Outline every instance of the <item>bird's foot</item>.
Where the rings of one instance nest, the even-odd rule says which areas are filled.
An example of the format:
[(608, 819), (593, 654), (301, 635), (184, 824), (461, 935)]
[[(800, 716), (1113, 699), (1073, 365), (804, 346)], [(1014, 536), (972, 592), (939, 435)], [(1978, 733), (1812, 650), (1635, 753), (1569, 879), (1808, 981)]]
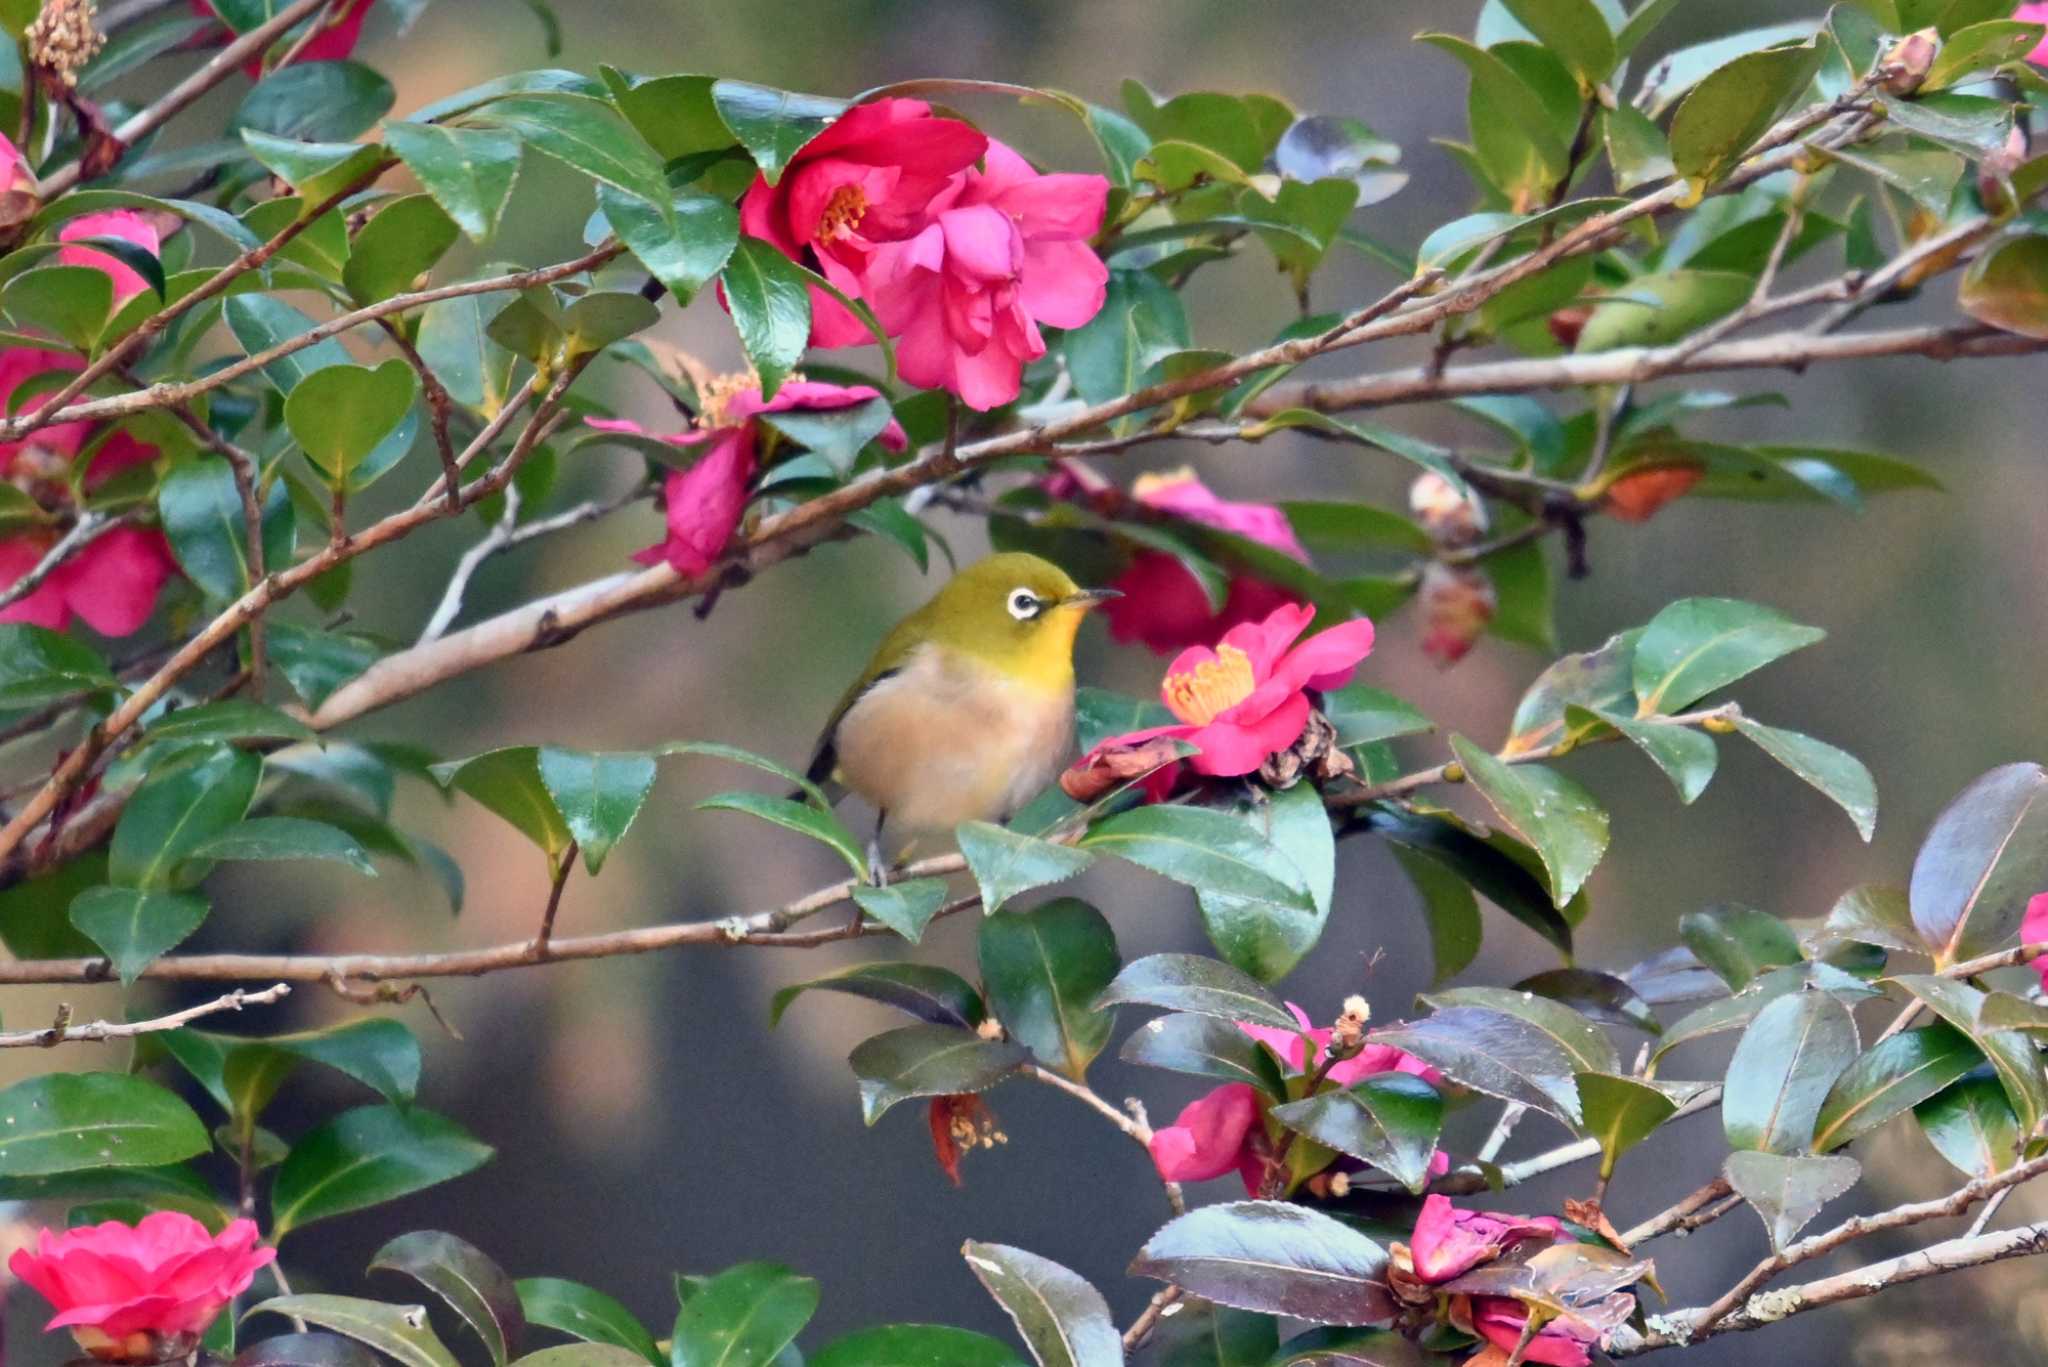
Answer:
[(876, 887), (885, 886), (889, 881), (890, 869), (878, 837), (869, 841), (866, 852), (868, 882)]

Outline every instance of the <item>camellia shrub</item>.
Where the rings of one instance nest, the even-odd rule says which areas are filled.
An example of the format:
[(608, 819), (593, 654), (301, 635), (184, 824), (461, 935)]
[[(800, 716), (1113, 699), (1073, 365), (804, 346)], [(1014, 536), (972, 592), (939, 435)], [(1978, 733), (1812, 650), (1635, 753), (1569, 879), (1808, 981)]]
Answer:
[[(1419, 648), (1447, 667), (1492, 637), (1533, 643), (1603, 520), (1643, 523), (1678, 498), (1851, 503), (1932, 482), (1905, 460), (1828, 445), (1823, 417), (1785, 414), (1785, 444), (1736, 446), (1715, 433), (1729, 398), (1686, 377), (1914, 356), (1956, 363), (2048, 349), (2048, 157), (2035, 157), (2047, 7), (2000, 0), (1857, 0), (1636, 61), (1674, 0), (1497, 0), (1445, 10), (1420, 56), (1469, 81), (1469, 129), (1444, 129), (1473, 208), (1413, 243), (1383, 241), (1370, 210), (1404, 179), (1369, 110), (1300, 111), (1279, 94), (1031, 89), (935, 76), (840, 98), (702, 74), (522, 70), (411, 111), (351, 52), (365, 21), (404, 23), (423, 0), (196, 0), (192, 5), (3, 0), (22, 80), (0, 95), (0, 176), (0, 727), (10, 744), (0, 836), (0, 982), (211, 984), (184, 1010), (0, 1033), (52, 1066), (0, 1092), (0, 1198), (36, 1201), (49, 1226), (10, 1265), (97, 1360), (453, 1366), (451, 1345), (413, 1304), (289, 1288), (294, 1232), (467, 1174), (492, 1156), (459, 1122), (415, 1104), (421, 1047), (397, 1016), (367, 1010), (317, 1032), (255, 1033), (293, 986), (369, 1006), (413, 1000), (431, 979), (626, 955), (895, 939), (908, 947), (783, 990), (776, 1015), (846, 992), (905, 1013), (849, 1056), (866, 1120), (914, 1103), (945, 1175), (1000, 1137), (990, 1089), (1044, 1084), (1129, 1138), (1133, 1195), (1170, 1215), (1124, 1267), (1070, 1268), (997, 1241), (962, 1250), (1018, 1337), (898, 1323), (801, 1346), (818, 1284), (766, 1261), (681, 1280), (674, 1325), (644, 1326), (603, 1291), (552, 1277), (516, 1282), (456, 1231), (404, 1234), (376, 1257), (452, 1307), (465, 1360), (556, 1367), (980, 1364), (1578, 1364), (1684, 1346), (2048, 1247), (2048, 1224), (1999, 1222), (2004, 1197), (2048, 1169), (2048, 1010), (2029, 966), (2048, 952), (2048, 771), (2022, 757), (1971, 782), (1933, 823), (1910, 868), (1879, 867), (1809, 920), (1727, 909), (1684, 915), (1662, 953), (1631, 967), (1573, 958), (1610, 822), (1572, 752), (1618, 742), (1696, 799), (1726, 746), (1754, 746), (1871, 836), (1876, 787), (1819, 719), (1751, 715), (1749, 677), (1823, 635), (1764, 604), (1690, 596), (1547, 668), (1481, 738), (1439, 732), (1425, 708), (1372, 686), (1376, 650)], [(733, 594), (825, 540), (877, 536), (927, 566), (938, 512), (1124, 595), (1105, 610), (1114, 639), (1162, 657), (1158, 700), (1082, 688), (1072, 764), (1008, 822), (962, 824), (956, 850), (871, 870), (864, 835), (794, 769), (703, 736), (597, 755), (510, 736), (473, 757), (347, 737), (366, 714), (630, 614)], [(223, 862), (416, 863), (460, 897), (461, 870), (391, 808), (401, 783), (482, 805), (536, 849), (536, 929), (515, 942), (400, 955), (185, 952)], [(843, 856), (846, 877), (778, 910), (568, 938), (553, 931), (563, 886), (601, 873), (665, 765), (766, 771), (702, 803)], [(1437, 985), (1390, 1020), (1351, 999), (1292, 1003), (1274, 986), (1310, 954), (1358, 956), (1376, 934), (1335, 873), (1339, 841), (1382, 843), (1418, 889)], [(1130, 478), (1120, 457), (1165, 442), (1251, 446), (1286, 432), (1413, 474), (1408, 506), (1224, 500), (1190, 471)], [(635, 567), (464, 625), (469, 579), (497, 553), (659, 507), (666, 524)], [(492, 246), (524, 160), (556, 162), (586, 247), (568, 260), (446, 269), (460, 240)], [(1097, 860), (1147, 869), (1214, 951), (1122, 959), (1114, 915), (1053, 889)], [(403, 589), (420, 626), (409, 645), (348, 630), (348, 601), (400, 541), (439, 522), (466, 526), (471, 545), (442, 579)], [(1214, 262), (1267, 258), (1301, 313), (1278, 337), (1192, 334), (1180, 292)], [(1680, 1234), (1721, 1218), (1757, 1223), (1758, 1262), (1706, 1304), (1658, 1298)], [(1822, 1211), (1860, 1183), (1859, 1146), (1884, 1130), (1918, 1130), (1935, 1152), (1909, 1201), (1832, 1224)], [(1122, 1058), (1215, 1084), (1170, 1121), (1103, 1098), (1088, 1075), (1123, 1017)], [(1727, 1160), (1699, 1190), (1662, 1192), (1646, 1152), (1692, 1115), (1719, 1116)], [(333, 1069), (374, 1097), (281, 1139), (265, 1109), (296, 1069)], [(984, 133), (975, 113), (1015, 102), (1085, 129), (1095, 154), (1069, 165)], [(674, 309), (729, 323), (751, 369), (724, 376), (640, 335)], [(1559, 966), (1512, 984), (1464, 981), (1501, 915), (1556, 948)], [(929, 925), (978, 920), (979, 981), (919, 960)], [(1376, 297), (1330, 300), (1318, 269), (1360, 251), (1400, 282)], [(635, 472), (626, 499), (567, 503), (555, 473), (599, 461)], [(1455, 450), (1403, 429), (1415, 406), (1451, 405), (1491, 437)], [(667, 431), (618, 418), (591, 396), (597, 373), (675, 410)], [(1116, 1324), (1095, 1284), (1126, 1273), (1158, 1284), (1141, 1316)], [(71, 1041), (132, 1039), (135, 1069), (66, 1068)], [(1736, 1041), (1724, 1076), (1670, 1065), (1674, 1049), (1717, 1033)], [(1615, 1181), (1666, 1208), (1625, 1229), (1605, 1213)], [(1517, 1188), (1542, 1173), (1577, 1181), (1561, 1209), (1533, 1209)], [(1556, 1146), (1502, 1160), (1520, 1123), (1555, 1127)], [(239, 91), (224, 128), (191, 128), (197, 99)], [(1400, 338), (1433, 344), (1419, 367), (1374, 359)], [(1452, 1109), (1478, 1113), (1476, 1149), (1445, 1137)]]

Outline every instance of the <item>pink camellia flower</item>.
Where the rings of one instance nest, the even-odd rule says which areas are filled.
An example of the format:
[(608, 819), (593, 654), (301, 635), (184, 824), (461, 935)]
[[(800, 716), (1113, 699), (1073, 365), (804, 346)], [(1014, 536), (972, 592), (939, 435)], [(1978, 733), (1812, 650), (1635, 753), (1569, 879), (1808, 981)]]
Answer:
[(1046, 352), (1039, 325), (1078, 328), (1098, 314), (1106, 298), (1107, 268), (1088, 244), (1103, 219), (1109, 182), (1098, 175), (1037, 173), (1012, 148), (990, 139), (981, 170), (967, 169), (926, 206), (930, 221), (913, 236), (881, 246), (868, 259), (861, 284), (885, 332), (896, 338), (899, 372), (912, 385), (950, 390), (970, 407), (984, 411), (1012, 401), (1020, 390), (1022, 366)]
[[(92, 238), (111, 238), (129, 242), (154, 255), (160, 254), (161, 240), (156, 226), (149, 217), (135, 210), (121, 209), (84, 214), (68, 221), (58, 233), (60, 241), (69, 244)], [(97, 267), (112, 278), (116, 308), (149, 287), (141, 275), (109, 253), (89, 246), (65, 245), (57, 254), (59, 262), (66, 265)]]
[[(1202, 775), (1229, 777), (1255, 772), (1270, 754), (1291, 746), (1301, 735), (1312, 711), (1307, 692), (1343, 687), (1372, 646), (1375, 630), (1368, 619), (1354, 619), (1295, 642), (1314, 615), (1314, 607), (1289, 603), (1260, 620), (1232, 627), (1214, 649), (1193, 646), (1175, 659), (1162, 683), (1162, 699), (1178, 722), (1106, 739), (1073, 766), (1086, 771), (1104, 750), (1133, 747), (1162, 736), (1184, 741), (1199, 749), (1184, 762)], [(1158, 769), (1146, 781), (1146, 792), (1156, 801), (1170, 793), (1177, 776), (1178, 764)]]
[[(1286, 1002), (1289, 1011), (1299, 1023), (1298, 1032), (1240, 1022), (1238, 1029), (1271, 1049), (1284, 1065), (1297, 1074), (1306, 1074), (1321, 1063), (1333, 1033), (1329, 1028), (1313, 1028), (1305, 1011), (1294, 1002)], [(1332, 1065), (1326, 1077), (1339, 1086), (1348, 1086), (1366, 1077), (1385, 1072), (1403, 1072), (1418, 1076), (1434, 1085), (1442, 1080), (1440, 1072), (1417, 1057), (1391, 1046), (1368, 1044), (1356, 1055)]]
[[(285, 40), (293, 63), (343, 60), (350, 56), (358, 44), (367, 15), (375, 0), (349, 0), (339, 8), (328, 6), (314, 16), (310, 23), (317, 26), (301, 47), (296, 45), (297, 33)], [(211, 0), (188, 0), (188, 6), (193, 14), (203, 17), (220, 17)], [(264, 75), (263, 54), (257, 54), (244, 63), (245, 74), (253, 81)]]
[[(1568, 1313), (1547, 1320), (1524, 1348), (1521, 1361), (1555, 1367), (1589, 1367), (1591, 1349), (1598, 1340), (1598, 1329)], [(1504, 1353), (1512, 1353), (1521, 1341), (1529, 1309), (1513, 1297), (1474, 1297), (1470, 1306), (1473, 1330)]]
[(32, 217), (40, 205), (37, 181), (27, 161), (15, 144), (4, 135), (0, 133), (0, 226), (11, 226), (22, 223)]
[[(1140, 643), (1162, 655), (1214, 641), (1233, 626), (1265, 618), (1282, 605), (1296, 601), (1287, 592), (1252, 576), (1240, 574), (1230, 579), (1224, 604), (1214, 611), (1199, 582), (1177, 559), (1159, 551), (1139, 551), (1113, 586), (1124, 595), (1103, 608), (1114, 640)], [(1252, 540), (1306, 564), (1308, 559), (1284, 513), (1275, 505), (1224, 500), (1207, 488), (1190, 468), (1138, 477), (1130, 494), (1142, 508)]]
[(1424, 569), (1417, 595), (1423, 623), (1421, 646), (1424, 654), (1445, 669), (1461, 660), (1481, 637), (1497, 611), (1497, 593), (1490, 579), (1481, 571), (1469, 565), (1452, 565), (1432, 560)]
[[(818, 272), (849, 297), (861, 297), (869, 261), (880, 244), (910, 237), (929, 224), (928, 206), (953, 179), (982, 157), (989, 145), (986, 137), (963, 121), (935, 116), (924, 102), (908, 99), (884, 99), (851, 108), (797, 153), (775, 186), (759, 175), (740, 202), (741, 229)], [(811, 345), (822, 347), (858, 346), (872, 339), (866, 327), (832, 296), (813, 287)]]
[(161, 1362), (190, 1354), (199, 1336), (229, 1302), (249, 1286), (256, 1272), (276, 1259), (275, 1249), (257, 1247), (258, 1228), (246, 1218), (233, 1221), (215, 1238), (196, 1219), (182, 1212), (158, 1211), (133, 1226), (114, 1221), (55, 1234), (46, 1228), (39, 1232), (35, 1248), (15, 1251), (8, 1268), (46, 1298), (58, 1312), (44, 1329), (70, 1328), (81, 1347), (97, 1359), (124, 1363)]
[[(2019, 4), (2012, 15), (2012, 19), (2019, 22), (2048, 24), (2048, 0), (2034, 0), (2034, 2)], [(2044, 37), (2043, 41), (2030, 51), (2027, 60), (2040, 65), (2048, 66), (2048, 37)]]
[[(2020, 929), (2020, 944), (2025, 945), (2048, 943), (2048, 891), (2037, 895), (2029, 899)], [(2048, 954), (2031, 960), (2031, 965), (2041, 977), (2044, 991), (2048, 991)]]
[[(724, 551), (740, 523), (757, 466), (760, 437), (756, 418), (762, 414), (792, 411), (830, 411), (855, 406), (881, 396), (872, 386), (845, 386), (793, 379), (782, 384), (772, 400), (762, 400), (758, 384), (710, 396), (700, 420), (707, 425), (677, 433), (654, 434), (627, 420), (587, 419), (588, 425), (600, 431), (630, 433), (682, 448), (708, 442), (711, 448), (690, 469), (669, 473), (664, 488), (667, 534), (663, 542), (636, 553), (633, 558), (643, 564), (667, 563), (685, 577), (705, 573)], [(888, 449), (901, 451), (908, 445), (905, 430), (892, 418), (877, 437)]]
[(1446, 1196), (1427, 1196), (1411, 1237), (1410, 1250), (1415, 1277), (1432, 1286), (1453, 1280), (1473, 1268), (1492, 1261), (1522, 1241), (1535, 1238), (1554, 1243), (1567, 1237), (1556, 1217), (1528, 1217), (1457, 1209)]

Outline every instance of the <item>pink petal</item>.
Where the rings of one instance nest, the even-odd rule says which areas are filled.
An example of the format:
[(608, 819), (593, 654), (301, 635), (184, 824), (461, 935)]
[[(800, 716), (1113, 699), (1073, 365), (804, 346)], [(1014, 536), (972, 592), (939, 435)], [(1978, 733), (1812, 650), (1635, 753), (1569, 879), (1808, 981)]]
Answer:
[(1356, 665), (1369, 654), (1374, 641), (1375, 631), (1370, 620), (1358, 618), (1318, 632), (1287, 653), (1274, 669), (1272, 680), (1286, 682), (1296, 688), (1314, 686), (1316, 680), (1337, 680), (1335, 687), (1348, 680)]
[(1299, 1031), (1292, 1031), (1258, 1025), (1241, 1021), (1236, 1023), (1241, 1032), (1270, 1048), (1274, 1053), (1292, 1072), (1303, 1073), (1307, 1066), (1307, 1052), (1311, 1041), (1303, 1036), (1311, 1032), (1309, 1019), (1298, 1005), (1288, 1001), (1287, 1006), (1299, 1023)]
[(981, 282), (1006, 281), (1015, 276), (1022, 263), (1022, 241), (1014, 224), (994, 207), (981, 206), (953, 209), (939, 219), (946, 246), (946, 272)]
[(1291, 644), (1314, 617), (1314, 608), (1289, 602), (1259, 621), (1234, 627), (1223, 636), (1223, 642), (1243, 651), (1251, 660), (1256, 677), (1262, 682), (1271, 677)]
[(754, 466), (752, 427), (717, 429), (718, 440), (690, 470), (670, 473), (665, 485), (667, 536), (660, 550), (664, 560), (682, 576), (703, 574), (721, 556), (741, 521)]
[(122, 526), (97, 538), (51, 576), (52, 581), (61, 579), (66, 605), (96, 631), (110, 637), (128, 636), (149, 620), (163, 585), (177, 568), (163, 534), (153, 529)]
[(1032, 239), (1063, 239), (1078, 244), (1095, 235), (1102, 226), (1110, 183), (1101, 175), (1062, 173), (1036, 176), (1003, 189), (996, 201), (996, 206), (1016, 220), (1025, 237)]
[(1213, 619), (1206, 594), (1190, 572), (1173, 557), (1160, 552), (1140, 551), (1112, 586), (1123, 595), (1102, 607), (1112, 639), (1125, 643), (1140, 642), (1156, 653), (1164, 653), (1211, 640)]
[(1305, 696), (1296, 692), (1267, 714), (1250, 721), (1218, 720), (1199, 730), (1191, 739), (1202, 751), (1188, 760), (1196, 772), (1219, 777), (1230, 777), (1255, 772), (1270, 754), (1294, 744), (1309, 721), (1310, 706)]
[[(59, 240), (68, 243), (95, 237), (120, 239), (141, 247), (153, 255), (160, 254), (160, 239), (154, 224), (139, 211), (122, 209), (85, 214), (70, 220), (59, 230)], [(57, 254), (59, 262), (67, 265), (96, 267), (108, 274), (114, 284), (114, 297), (117, 306), (149, 287), (141, 275), (106, 252), (88, 247), (65, 246)]]
[[(62, 583), (46, 579), (37, 588), (0, 611), (0, 623), (23, 623), (62, 631), (69, 625), (70, 615)], [(52, 543), (47, 538), (17, 536), (0, 541), (0, 588), (10, 587), (38, 564)]]
[(1002, 347), (991, 345), (974, 354), (956, 354), (954, 361), (954, 382), (949, 387), (967, 407), (986, 412), (1016, 400), (1021, 388), (1022, 357)]
[(1258, 1117), (1257, 1095), (1249, 1084), (1235, 1083), (1219, 1087), (1183, 1108), (1172, 1125), (1155, 1131), (1149, 1148), (1161, 1178), (1175, 1183), (1211, 1180), (1238, 1168), (1251, 1129)]
[[(2048, 892), (2035, 895), (2029, 900), (2020, 930), (2020, 941), (2023, 945), (2048, 943)], [(2040, 976), (2045, 990), (2048, 990), (2048, 955), (2041, 955), (2030, 962)]]
[(1087, 244), (1074, 241), (1027, 241), (1023, 249), (1019, 291), (1022, 304), (1035, 321), (1059, 328), (1077, 328), (1095, 318), (1106, 300), (1107, 267)]
[(652, 433), (635, 421), (619, 419), (585, 418), (586, 425), (594, 430), (632, 435), (657, 441), (673, 446), (686, 448), (702, 443), (713, 435), (712, 431), (701, 429), (688, 429), (671, 433)]

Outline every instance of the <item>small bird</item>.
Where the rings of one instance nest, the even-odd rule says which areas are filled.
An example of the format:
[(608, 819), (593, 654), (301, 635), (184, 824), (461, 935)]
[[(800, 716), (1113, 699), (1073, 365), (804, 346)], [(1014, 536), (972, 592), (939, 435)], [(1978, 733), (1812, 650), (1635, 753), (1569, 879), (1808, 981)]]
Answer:
[(883, 882), (882, 828), (911, 835), (948, 830), (966, 820), (1004, 820), (1044, 788), (1067, 755), (1074, 731), (1073, 643), (1087, 610), (1118, 595), (1114, 590), (1082, 590), (1062, 569), (1032, 554), (1003, 552), (960, 570), (936, 595), (894, 627), (830, 716), (807, 774), (814, 783), (837, 782), (871, 802), (879, 813), (869, 855), (871, 877)]

